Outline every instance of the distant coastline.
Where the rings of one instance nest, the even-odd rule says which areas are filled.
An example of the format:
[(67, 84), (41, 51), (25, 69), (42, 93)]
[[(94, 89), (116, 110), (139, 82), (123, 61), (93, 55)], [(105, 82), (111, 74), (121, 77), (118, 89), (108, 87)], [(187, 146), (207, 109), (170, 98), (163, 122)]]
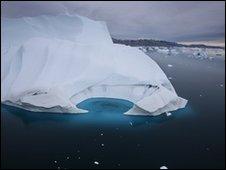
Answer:
[(113, 42), (114, 43), (119, 44), (123, 44), (128, 45), (133, 47), (142, 46), (150, 46), (167, 47), (182, 47), (199, 48), (208, 48), (221, 49), (225, 49), (225, 47), (217, 46), (212, 46), (201, 44), (193, 44), (187, 45), (174, 42), (165, 41), (161, 40), (145, 39), (120, 39), (112, 38)]

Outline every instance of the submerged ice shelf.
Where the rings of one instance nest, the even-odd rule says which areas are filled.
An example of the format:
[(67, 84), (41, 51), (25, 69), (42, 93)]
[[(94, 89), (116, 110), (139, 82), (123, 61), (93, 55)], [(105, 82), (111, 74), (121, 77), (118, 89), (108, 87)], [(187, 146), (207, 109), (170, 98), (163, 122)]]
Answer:
[(2, 18), (2, 34), (3, 38), (2, 49), (1, 92), (2, 90), (1, 101), (4, 103), (32, 111), (40, 111), (70, 113), (82, 113), (88, 111), (77, 108), (76, 104), (86, 99), (96, 97), (109, 97), (129, 100), (134, 103), (134, 107), (124, 114), (131, 115), (157, 115), (179, 109), (185, 107), (187, 100), (179, 97), (168, 79), (157, 63), (141, 51), (137, 49), (123, 45), (113, 44), (105, 23), (98, 21), (94, 21), (84, 17), (78, 16), (61, 15), (55, 16), (43, 16), (34, 17), (26, 17), (14, 19)]

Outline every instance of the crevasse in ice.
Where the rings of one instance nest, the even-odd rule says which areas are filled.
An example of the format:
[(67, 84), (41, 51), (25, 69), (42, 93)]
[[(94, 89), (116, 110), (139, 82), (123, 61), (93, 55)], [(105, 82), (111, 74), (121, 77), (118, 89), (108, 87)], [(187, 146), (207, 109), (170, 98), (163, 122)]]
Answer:
[(15, 18), (2, 18), (1, 33), (2, 38), (1, 53), (1, 102), (32, 111), (72, 113), (82, 113), (88, 111), (77, 108), (76, 104), (88, 98), (97, 97), (105, 97), (125, 99), (134, 103), (134, 107), (124, 114), (131, 115), (157, 115), (185, 107), (187, 100), (179, 97), (168, 79), (157, 63), (138, 49), (123, 45), (113, 44), (105, 22), (91, 20), (77, 15), (62, 15), (52, 16), (42, 15), (44, 16)]

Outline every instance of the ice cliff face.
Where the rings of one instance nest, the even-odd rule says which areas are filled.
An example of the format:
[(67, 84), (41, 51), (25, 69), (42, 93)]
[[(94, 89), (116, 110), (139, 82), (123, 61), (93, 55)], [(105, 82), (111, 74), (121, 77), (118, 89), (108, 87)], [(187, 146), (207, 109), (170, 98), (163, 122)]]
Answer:
[(78, 113), (87, 112), (76, 107), (76, 104), (88, 98), (95, 97), (108, 97), (126, 99), (134, 103), (134, 107), (125, 114), (142, 115), (155, 115), (185, 107), (187, 100), (178, 97), (173, 87), (164, 73), (157, 64), (140, 50), (126, 46), (113, 44), (105, 23), (91, 20), (87, 18), (76, 16), (58, 15), (60, 16), (50, 16), (28, 17), (13, 19), (1, 18), (2, 22), (1, 30), (2, 42), (1, 58), (2, 62), (1, 69), (1, 101), (7, 104), (33, 111), (62, 112)]

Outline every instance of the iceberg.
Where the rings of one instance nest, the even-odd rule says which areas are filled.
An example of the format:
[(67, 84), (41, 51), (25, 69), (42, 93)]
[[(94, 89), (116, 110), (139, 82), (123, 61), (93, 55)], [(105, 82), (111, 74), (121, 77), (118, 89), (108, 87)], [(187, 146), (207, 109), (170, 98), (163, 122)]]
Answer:
[(88, 111), (75, 107), (78, 103), (86, 99), (96, 97), (101, 97), (116, 98), (128, 100), (134, 103), (134, 107), (124, 114), (129, 115), (149, 115), (154, 116), (163, 113), (173, 111), (186, 106), (187, 100), (178, 96), (174, 88), (164, 73), (156, 62), (139, 49), (113, 43), (105, 22), (92, 20), (78, 15), (43, 15), (35, 17), (7, 18), (2, 18), (1, 33), (2, 38), (1, 53), (1, 102), (28, 110), (42, 112), (81, 113)]

